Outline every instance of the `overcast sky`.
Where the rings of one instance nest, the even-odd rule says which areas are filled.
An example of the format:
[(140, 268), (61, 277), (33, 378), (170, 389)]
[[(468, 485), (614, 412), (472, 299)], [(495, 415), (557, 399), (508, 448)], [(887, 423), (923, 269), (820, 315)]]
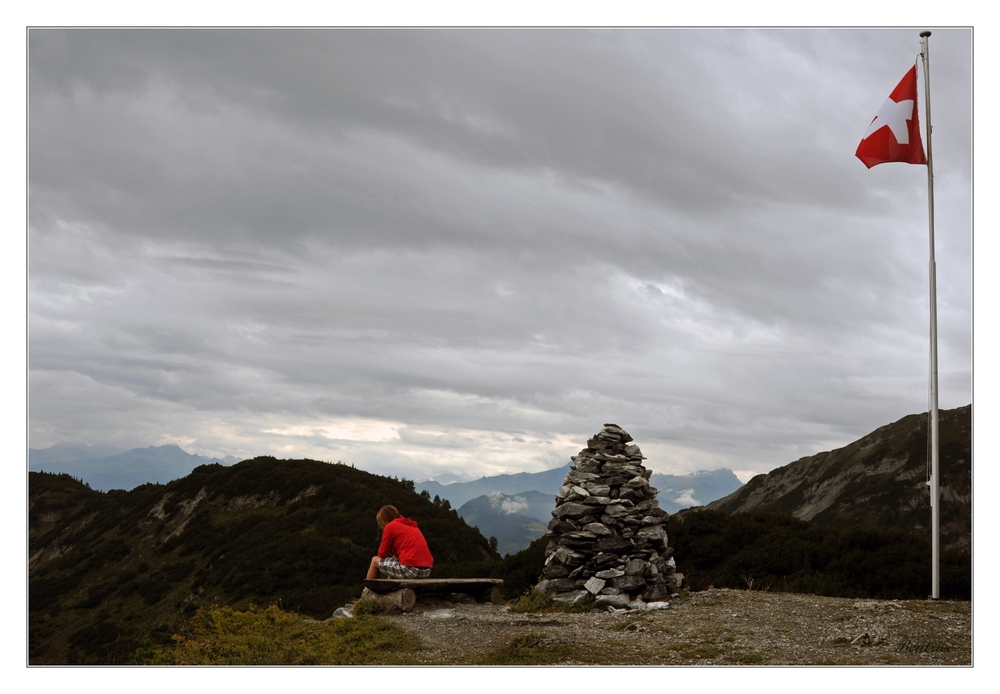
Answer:
[[(28, 32), (29, 208), (28, 251), (29, 445), (36, 449), (64, 442), (134, 447), (175, 443), (197, 454), (341, 460), (378, 473), (444, 481), (559, 467), (608, 421), (628, 429), (657, 473), (728, 467), (744, 478), (841, 445), (908, 414), (926, 410), (928, 401), (927, 168), (890, 163), (867, 170), (853, 152), (886, 97), (918, 57), (919, 30), (45, 30)], [(963, 406), (972, 399), (972, 33), (931, 28), (941, 407)]]

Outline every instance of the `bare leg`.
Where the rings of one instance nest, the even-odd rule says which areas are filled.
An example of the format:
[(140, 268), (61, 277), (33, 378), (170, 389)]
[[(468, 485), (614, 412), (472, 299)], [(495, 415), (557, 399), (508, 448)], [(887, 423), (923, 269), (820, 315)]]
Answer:
[(377, 579), (379, 575), (379, 562), (380, 560), (378, 556), (372, 558), (367, 574), (366, 579)]

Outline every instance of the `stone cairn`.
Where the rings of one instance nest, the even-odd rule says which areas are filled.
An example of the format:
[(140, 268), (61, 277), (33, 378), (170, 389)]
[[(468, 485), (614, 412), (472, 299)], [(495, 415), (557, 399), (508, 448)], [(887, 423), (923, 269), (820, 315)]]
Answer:
[(535, 588), (558, 601), (574, 604), (593, 594), (598, 607), (613, 609), (653, 607), (650, 603), (660, 604), (680, 585), (683, 576), (675, 571), (673, 548), (667, 546), (667, 513), (658, 507), (657, 490), (648, 484), (651, 472), (640, 463), (645, 459), (637, 445), (629, 445), (633, 438), (616, 424), (605, 424), (603, 428), (572, 461), (569, 472), (557, 494), (549, 530), (542, 581)]

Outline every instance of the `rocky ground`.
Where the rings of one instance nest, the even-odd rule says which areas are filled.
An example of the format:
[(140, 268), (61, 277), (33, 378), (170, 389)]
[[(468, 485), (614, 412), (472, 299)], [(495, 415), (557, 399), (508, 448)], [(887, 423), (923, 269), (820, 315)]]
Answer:
[(713, 589), (672, 600), (668, 609), (642, 613), (612, 614), (605, 612), (567, 613), (515, 613), (509, 605), (446, 602), (420, 599), (412, 612), (387, 618), (420, 637), (424, 647), (407, 655), (426, 664), (475, 664), (510, 649), (511, 642), (518, 643), (518, 657), (540, 664), (579, 665), (931, 665), (971, 666), (971, 602), (858, 600), (783, 593)]

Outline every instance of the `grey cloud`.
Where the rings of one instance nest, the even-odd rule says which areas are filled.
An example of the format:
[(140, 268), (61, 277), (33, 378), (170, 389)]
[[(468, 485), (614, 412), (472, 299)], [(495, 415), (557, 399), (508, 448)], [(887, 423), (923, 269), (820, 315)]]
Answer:
[[(42, 441), (149, 443), (153, 431), (189, 437), (211, 455), (280, 450), (260, 429), (359, 416), (453, 432), (419, 436), (404, 427), (397, 442), (341, 444), (314, 434), (288, 438), (315, 451), (355, 455), (396, 471), (432, 450), (481, 451), (488, 431), (517, 434), (588, 436), (601, 421), (619, 421), (633, 434), (726, 457), (741, 469), (778, 465), (922, 407), (926, 350), (926, 200), (918, 167), (886, 166), (867, 171), (851, 156), (863, 129), (916, 53), (915, 32), (839, 30), (216, 31), (32, 30), (29, 35), (29, 294), (32, 436)], [(944, 405), (958, 406), (970, 400), (971, 270), (971, 43), (968, 31), (935, 31), (932, 44), (939, 221)], [(139, 403), (133, 423), (120, 416), (129, 397)], [(228, 434), (210, 433), (209, 421), (227, 421)]]

